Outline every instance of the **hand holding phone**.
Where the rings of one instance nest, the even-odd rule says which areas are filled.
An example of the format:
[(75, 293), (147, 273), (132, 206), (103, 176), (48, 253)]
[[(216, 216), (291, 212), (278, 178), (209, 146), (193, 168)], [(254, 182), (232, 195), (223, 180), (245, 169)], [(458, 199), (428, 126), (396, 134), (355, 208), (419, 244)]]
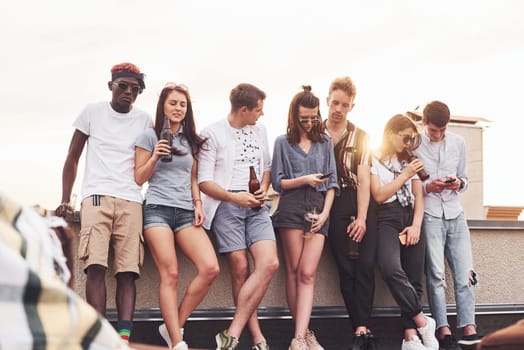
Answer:
[(329, 173), (327, 173), (318, 177), (320, 179), (325, 179), (330, 177), (333, 173), (331, 172)]
[(454, 178), (449, 178), (443, 181), (444, 183), (449, 184), (453, 183), (458, 179)]

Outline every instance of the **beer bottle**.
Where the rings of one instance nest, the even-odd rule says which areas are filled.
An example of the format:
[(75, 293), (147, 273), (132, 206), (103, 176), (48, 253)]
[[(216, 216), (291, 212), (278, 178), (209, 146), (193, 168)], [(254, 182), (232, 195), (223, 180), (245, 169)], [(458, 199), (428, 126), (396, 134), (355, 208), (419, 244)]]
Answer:
[(254, 166), (250, 166), (249, 169), (250, 172), (249, 177), (249, 182), (248, 184), (250, 193), (253, 194), (260, 189), (260, 183), (258, 180), (256, 176), (256, 172), (255, 171)]
[[(417, 172), (417, 174), (422, 182), (428, 179), (429, 178), (429, 174), (424, 170), (426, 169), (421, 169), (421, 170)], [(411, 150), (406, 148), (406, 152), (408, 156), (408, 162), (410, 162), (417, 158), (413, 153)]]
[[(252, 195), (253, 194), (260, 189), (260, 183), (256, 176), (256, 172), (255, 171), (254, 166), (250, 166), (249, 169), (249, 180), (248, 185), (249, 191)], [(257, 210), (261, 208), (260, 207), (255, 207), (251, 209)]]
[[(351, 260), (355, 260), (359, 259), (360, 255), (360, 245), (358, 242), (354, 241), (352, 237), (348, 236), (350, 234), (346, 235), (346, 240), (347, 245), (346, 256)], [(355, 216), (350, 216), (350, 221), (351, 223), (355, 221)]]
[[(160, 133), (160, 139), (163, 140), (167, 140), (170, 148), (172, 147), (173, 136), (171, 132), (169, 118), (165, 115), (163, 126)], [(166, 155), (161, 157), (161, 161), (166, 162), (171, 162), (172, 160), (172, 154), (170, 151), (169, 155)]]

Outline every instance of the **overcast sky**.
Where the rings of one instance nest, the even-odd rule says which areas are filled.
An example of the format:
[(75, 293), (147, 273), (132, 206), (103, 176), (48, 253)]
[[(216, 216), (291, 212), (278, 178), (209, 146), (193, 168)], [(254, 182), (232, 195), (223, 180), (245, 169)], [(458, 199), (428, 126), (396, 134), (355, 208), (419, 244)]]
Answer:
[[(484, 205), (524, 205), (524, 188), (518, 180), (524, 169), (521, 158), (524, 102), (524, 2), (517, 0), (426, 1), (416, 0), (378, 1), (196, 1), (126, 1), (94, 0), (86, 2), (52, 0), (48, 1), (1, 1), (0, 6), (0, 63), (2, 115), (0, 133), (0, 190), (25, 204), (37, 204), (54, 209), (61, 198), (61, 171), (72, 132), (72, 122), (87, 103), (110, 99), (107, 87), (111, 65), (125, 61), (135, 62), (147, 75), (146, 89), (135, 105), (153, 114), (159, 92), (166, 81), (183, 82), (190, 87), (199, 128), (226, 116), (229, 108), (228, 97), (230, 89), (240, 82), (251, 82), (267, 92), (263, 121), (269, 128), (270, 142), (285, 131), (285, 121), (290, 100), (303, 84), (310, 84), (317, 95), (324, 101), (331, 79), (350, 74), (357, 86), (356, 106), (349, 118), (374, 135), (374, 143), (378, 142), (385, 121), (395, 114), (436, 99), (446, 102), (455, 115), (482, 117), (494, 122), (484, 135)], [(73, 191), (79, 194), (82, 176), (80, 172)], [(320, 109), (326, 116), (326, 105)]]

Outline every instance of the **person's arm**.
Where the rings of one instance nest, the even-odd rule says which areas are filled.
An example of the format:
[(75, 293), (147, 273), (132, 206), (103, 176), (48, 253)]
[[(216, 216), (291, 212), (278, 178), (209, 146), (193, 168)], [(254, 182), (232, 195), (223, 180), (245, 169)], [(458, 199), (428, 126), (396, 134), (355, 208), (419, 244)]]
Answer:
[(147, 149), (137, 146), (135, 148), (135, 172), (134, 170), (135, 182), (140, 186), (150, 179), (155, 169), (157, 161), (163, 156), (168, 155), (172, 151), (166, 140), (159, 140), (156, 144), (152, 152)]
[(409, 163), (397, 177), (391, 182), (380, 187), (380, 182), (377, 175), (374, 175), (377, 177), (377, 181), (373, 181), (373, 177), (372, 175), (371, 188), (371, 192), (375, 200), (378, 204), (382, 204), (389, 198), (393, 196), (401, 187), (405, 183), (411, 179), (420, 170), (425, 167), (423, 163), (420, 159), (415, 159)]
[(324, 201), (324, 205), (322, 211), (320, 212), (318, 216), (318, 220), (313, 223), (311, 227), (311, 232), (317, 232), (324, 224), (329, 217), (330, 211), (334, 200), (336, 188), (329, 188), (326, 193)]
[(218, 145), (216, 139), (221, 136), (218, 136), (209, 131), (204, 130), (201, 135), (207, 138), (206, 146), (200, 150), (198, 158), (198, 182), (200, 191), (214, 199), (218, 200), (231, 202), (246, 208), (260, 206), (260, 202), (250, 192), (230, 192), (215, 182), (215, 165), (217, 157), (217, 151)]
[(231, 202), (239, 206), (246, 208), (251, 208), (260, 206), (260, 202), (253, 194), (244, 191), (240, 192), (230, 192), (223, 188), (213, 181), (204, 181), (199, 184), (200, 190), (207, 195), (217, 200)]
[(74, 211), (70, 204), (70, 199), (73, 185), (75, 181), (77, 173), (79, 160), (85, 146), (88, 136), (76, 128), (73, 134), (66, 159), (63, 167), (62, 178), (62, 191), (61, 204), (56, 208), (55, 213), (57, 215), (65, 218), (66, 212), (70, 212)]
[(421, 181), (418, 179), (412, 179), (412, 190), (414, 197), (414, 207), (413, 220), (411, 225), (405, 228), (399, 234), (407, 234), (406, 239), (406, 246), (414, 245), (418, 243), (420, 239), (422, 220), (423, 222), (424, 208), (424, 193), (422, 187)]
[(193, 224), (196, 226), (201, 226), (204, 222), (205, 218), (202, 207), (202, 203), (200, 191), (197, 180), (198, 160), (194, 159), (191, 171), (191, 190), (193, 201), (194, 210), (194, 214), (195, 218)]
[(255, 197), (258, 201), (259, 199), (260, 206), (264, 205), (268, 190), (269, 190), (270, 183), (270, 179), (271, 175), (270, 174), (270, 170), (267, 170), (269, 171), (265, 171), (262, 175), (262, 178), (260, 182), (260, 188), (255, 193)]
[(464, 141), (462, 141), (460, 145), (459, 161), (457, 169), (457, 177), (460, 182), (458, 188), (455, 190), (458, 192), (464, 192), (467, 190), (468, 186), (467, 168), (466, 151), (466, 146)]
[(353, 222), (348, 226), (347, 231), (352, 239), (359, 243), (363, 238), (366, 232), (367, 227), (366, 226), (367, 212), (369, 207), (370, 195), (370, 184), (371, 180), (370, 165), (360, 164), (357, 169), (357, 179), (358, 183), (357, 190), (357, 216)]

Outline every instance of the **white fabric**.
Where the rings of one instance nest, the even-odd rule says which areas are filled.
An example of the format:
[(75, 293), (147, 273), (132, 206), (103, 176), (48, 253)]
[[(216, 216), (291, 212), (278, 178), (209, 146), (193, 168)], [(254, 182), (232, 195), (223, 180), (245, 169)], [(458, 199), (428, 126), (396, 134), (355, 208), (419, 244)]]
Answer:
[(31, 208), (22, 208), (0, 194), (0, 282), (0, 349), (5, 350), (46, 349), (79, 350), (85, 348), (91, 350), (125, 350), (130, 348), (121, 340), (118, 334), (108, 321), (104, 319), (78, 295), (68, 288), (64, 282), (65, 277), (59, 271), (67, 266), (56, 267), (64, 261), (63, 253), (56, 247), (57, 239), (52, 229), (60, 220), (45, 220)]
[(235, 190), (248, 191), (249, 173), (249, 166), (253, 165), (257, 176), (260, 180), (259, 169), (257, 165), (260, 161), (259, 142), (256, 138), (251, 125), (240, 129), (231, 128), (235, 136), (235, 149), (233, 170), (232, 174), (233, 174), (229, 190)]
[[(230, 189), (234, 166), (235, 142), (233, 142), (234, 134), (227, 118), (214, 123), (202, 131), (202, 136), (209, 139), (199, 154), (198, 181), (200, 183), (208, 181), (214, 182), (224, 189)], [(267, 171), (271, 171), (271, 160), (266, 130), (264, 126), (258, 123), (251, 127), (260, 145), (260, 156), (258, 169), (258, 173), (262, 174)], [(220, 201), (208, 196), (203, 193), (202, 196), (205, 219), (204, 228), (210, 229), (213, 218)]]
[[(386, 185), (394, 181), (395, 177), (394, 173), (390, 171), (387, 167), (380, 163), (378, 159), (380, 155), (376, 155), (372, 157), (372, 161), (371, 174), (378, 175), (381, 187)], [(401, 165), (396, 156), (394, 156), (383, 162), (392, 169), (400, 172)], [(418, 179), (418, 175), (415, 175), (406, 182), (405, 184), (408, 190), (412, 193), (412, 179)], [(397, 198), (396, 192), (395, 194), (387, 199), (384, 203), (389, 203), (395, 201)]]
[(134, 179), (134, 165), (135, 141), (140, 134), (153, 125), (150, 116), (146, 113), (134, 107), (129, 113), (118, 113), (111, 106), (109, 102), (100, 102), (87, 106), (73, 123), (74, 127), (88, 136), (86, 155), (86, 162), (82, 190), (82, 199), (93, 194), (107, 195), (136, 202), (142, 202), (141, 187), (137, 185)]

